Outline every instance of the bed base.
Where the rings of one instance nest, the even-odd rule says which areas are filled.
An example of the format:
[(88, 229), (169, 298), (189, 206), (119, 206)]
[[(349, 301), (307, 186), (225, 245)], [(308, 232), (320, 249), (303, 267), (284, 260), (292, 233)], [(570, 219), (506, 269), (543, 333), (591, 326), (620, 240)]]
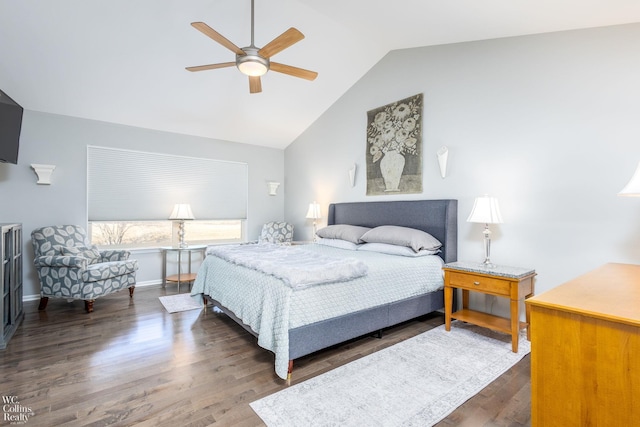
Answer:
[[(440, 290), (434, 292), (371, 308), (292, 329), (289, 332), (289, 353), (288, 378), (292, 373), (294, 360), (340, 343), (356, 338), (374, 333), (380, 338), (384, 329), (444, 308), (444, 292)], [(258, 334), (245, 324), (230, 310), (211, 297), (203, 295), (205, 304), (210, 303), (221, 310), (228, 316), (250, 333), (257, 338)]]

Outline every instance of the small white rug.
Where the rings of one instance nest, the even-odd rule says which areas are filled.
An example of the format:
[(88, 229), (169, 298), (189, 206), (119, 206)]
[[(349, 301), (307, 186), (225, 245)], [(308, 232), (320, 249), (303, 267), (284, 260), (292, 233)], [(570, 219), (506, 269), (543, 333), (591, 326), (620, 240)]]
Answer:
[(443, 325), (419, 335), (249, 404), (268, 426), (385, 426), (430, 426), (440, 421), (510, 368), (531, 351), (525, 333), (521, 334), (518, 353), (512, 353), (510, 336), (460, 322), (454, 321), (450, 332), (446, 332)]
[(179, 294), (167, 296), (163, 296), (159, 297), (160, 301), (167, 311), (171, 313), (179, 312), (197, 309), (201, 309), (203, 306), (202, 302), (201, 302), (196, 298), (191, 297), (191, 295), (187, 293), (182, 293), (184, 294)]

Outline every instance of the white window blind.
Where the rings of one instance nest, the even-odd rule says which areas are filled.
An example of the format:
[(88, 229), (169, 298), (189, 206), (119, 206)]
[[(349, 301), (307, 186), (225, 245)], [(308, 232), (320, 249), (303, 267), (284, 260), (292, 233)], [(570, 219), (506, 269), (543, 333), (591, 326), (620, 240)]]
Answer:
[(88, 146), (87, 158), (88, 217), (89, 221), (118, 221), (167, 220), (175, 203), (190, 203), (196, 220), (232, 219), (247, 219), (248, 181), (248, 164), (242, 163), (102, 147)]

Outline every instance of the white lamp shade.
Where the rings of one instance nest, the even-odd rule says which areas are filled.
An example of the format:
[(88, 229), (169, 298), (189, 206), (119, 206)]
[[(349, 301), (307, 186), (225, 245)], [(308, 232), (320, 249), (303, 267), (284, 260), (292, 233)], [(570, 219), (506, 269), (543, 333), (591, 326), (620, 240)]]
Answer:
[(321, 212), (320, 205), (316, 202), (312, 202), (309, 206), (306, 216), (306, 218), (311, 219), (317, 219), (321, 218)]
[(476, 197), (471, 213), (467, 219), (467, 222), (488, 224), (493, 223), (501, 223), (503, 222), (497, 199), (494, 197), (486, 196)]
[(634, 174), (631, 179), (627, 184), (617, 195), (624, 196), (640, 196), (640, 162)]
[(172, 212), (169, 219), (174, 220), (194, 220), (195, 218), (191, 209), (190, 204), (175, 204)]

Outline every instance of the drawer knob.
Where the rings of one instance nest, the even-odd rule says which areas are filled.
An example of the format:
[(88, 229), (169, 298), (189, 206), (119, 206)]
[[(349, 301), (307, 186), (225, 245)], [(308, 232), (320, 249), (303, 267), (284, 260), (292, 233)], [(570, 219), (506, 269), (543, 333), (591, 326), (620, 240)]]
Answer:
[(476, 281), (474, 281), (473, 284), (477, 286), (480, 285), (480, 282)]

